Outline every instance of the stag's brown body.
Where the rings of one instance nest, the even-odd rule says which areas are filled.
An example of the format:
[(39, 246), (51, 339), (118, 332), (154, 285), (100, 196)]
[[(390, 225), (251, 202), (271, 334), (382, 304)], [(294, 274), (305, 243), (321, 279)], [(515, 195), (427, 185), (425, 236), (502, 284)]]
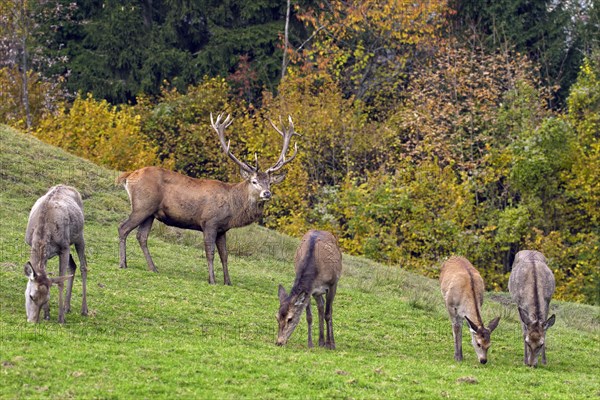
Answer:
[[(336, 238), (328, 231), (310, 230), (303, 237), (295, 257), (295, 267), (296, 277), (289, 296), (281, 284), (279, 287), (279, 295), (280, 307), (277, 315), (279, 326), (277, 345), (284, 345), (287, 341), (297, 325), (305, 307), (308, 326), (308, 346), (313, 348), (312, 337), (312, 315), (310, 303), (311, 295), (316, 299), (319, 317), (319, 346), (334, 349), (335, 345), (333, 333), (332, 306), (342, 269), (342, 261), (341, 254)], [(324, 334), (324, 323), (327, 323), (327, 338)], [(326, 301), (322, 298), (326, 294)]]
[(455, 360), (462, 361), (463, 357), (462, 348), (462, 329), (463, 319), (467, 321), (472, 337), (472, 343), (479, 360), (483, 364), (487, 363), (487, 351), (491, 344), (491, 333), (498, 325), (499, 317), (492, 320), (487, 328), (484, 325), (481, 314), (481, 306), (483, 305), (484, 283), (479, 273), (465, 257), (452, 257), (442, 264), (440, 275), (440, 281), (441, 289), (453, 328), (455, 351)]
[(264, 172), (237, 159), (229, 150), (229, 145), (225, 143), (224, 130), (232, 123), (229, 117), (220, 124), (221, 115), (213, 123), (211, 115), (211, 122), (227, 155), (240, 166), (242, 176), (246, 179), (239, 183), (228, 183), (210, 179), (198, 179), (157, 167), (147, 167), (131, 172), (127, 172), (118, 177), (117, 182), (124, 184), (131, 202), (132, 211), (128, 219), (119, 226), (120, 250), (120, 268), (126, 268), (126, 238), (133, 229), (138, 228), (137, 238), (141, 247), (150, 270), (157, 271), (147, 246), (147, 241), (154, 219), (178, 228), (198, 230), (204, 232), (204, 241), (209, 273), (209, 283), (215, 284), (213, 262), (216, 245), (222, 264), (225, 284), (231, 285), (227, 264), (226, 233), (229, 229), (248, 225), (256, 221), (262, 216), (265, 202), (271, 198), (270, 185), (281, 182), (285, 176), (272, 174), (295, 158), (297, 147), (291, 158), (286, 160), (285, 156), (291, 137), (295, 134), (291, 120), (289, 128), (280, 130), (273, 126), (282, 135), (284, 140), (282, 152), (276, 164)]

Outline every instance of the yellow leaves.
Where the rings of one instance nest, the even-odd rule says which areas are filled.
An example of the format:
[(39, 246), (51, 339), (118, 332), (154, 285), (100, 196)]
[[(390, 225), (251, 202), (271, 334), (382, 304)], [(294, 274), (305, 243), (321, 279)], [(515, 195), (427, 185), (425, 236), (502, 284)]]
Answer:
[(73, 153), (109, 167), (120, 170), (134, 169), (140, 167), (157, 163), (156, 150), (147, 143), (141, 132), (141, 117), (128, 106), (124, 106), (120, 109), (110, 105), (105, 100), (97, 101), (89, 93), (85, 99), (78, 96), (69, 110), (61, 107), (57, 115), (49, 116), (42, 120), (39, 127), (34, 134), (46, 142), (63, 148)]

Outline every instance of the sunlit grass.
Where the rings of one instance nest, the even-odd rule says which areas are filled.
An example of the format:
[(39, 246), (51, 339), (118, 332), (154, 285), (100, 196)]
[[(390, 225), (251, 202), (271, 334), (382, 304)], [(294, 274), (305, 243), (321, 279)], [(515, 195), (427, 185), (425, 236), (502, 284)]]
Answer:
[[(334, 305), (335, 351), (306, 347), (306, 325), (303, 319), (286, 347), (275, 346), (278, 283), (289, 289), (294, 279), (292, 257), (299, 241), (255, 225), (229, 232), (231, 287), (223, 286), (220, 262), (216, 261), (217, 285), (208, 285), (201, 233), (177, 230), (156, 223), (148, 244), (160, 273), (147, 272), (146, 263), (133, 234), (128, 245), (129, 269), (119, 270), (117, 227), (130, 211), (125, 190), (113, 184), (115, 174), (0, 126), (0, 189), (0, 398), (477, 398), (599, 398), (600, 392), (599, 307), (552, 302), (558, 321), (548, 334), (548, 366), (532, 369), (522, 366), (522, 342), (517, 313), (506, 294), (488, 295), (483, 310), (485, 321), (501, 314), (501, 324), (492, 337), (493, 344), (487, 366), (478, 364), (466, 330), (463, 342), (465, 362), (454, 363), (451, 330), (437, 282), (358, 257), (344, 256), (344, 270)], [(85, 197), (87, 255), (89, 262), (88, 299), (90, 316), (79, 316), (81, 280), (77, 271), (72, 307), (64, 325), (57, 324), (57, 294), (52, 291), (51, 320), (35, 325), (26, 323), (23, 295), (26, 279), (21, 270), (29, 251), (23, 240), (28, 213), (35, 199), (57, 182), (77, 186)], [(53, 259), (49, 268), (56, 273), (58, 260)]]

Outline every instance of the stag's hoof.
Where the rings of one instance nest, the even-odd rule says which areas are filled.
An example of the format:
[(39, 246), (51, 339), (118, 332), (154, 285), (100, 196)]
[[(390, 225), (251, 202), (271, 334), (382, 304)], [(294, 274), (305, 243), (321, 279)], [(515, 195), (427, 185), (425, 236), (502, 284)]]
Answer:
[(335, 347), (335, 343), (325, 343), (324, 347), (327, 349), (334, 350), (335, 350), (336, 346)]

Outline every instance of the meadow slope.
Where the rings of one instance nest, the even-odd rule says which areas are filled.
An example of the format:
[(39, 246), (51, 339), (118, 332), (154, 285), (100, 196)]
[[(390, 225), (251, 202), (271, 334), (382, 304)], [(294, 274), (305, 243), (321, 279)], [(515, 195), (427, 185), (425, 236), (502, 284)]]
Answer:
[[(306, 323), (303, 319), (286, 347), (275, 346), (278, 283), (289, 289), (293, 280), (293, 254), (298, 241), (255, 225), (229, 232), (231, 287), (223, 286), (219, 261), (216, 268), (218, 285), (209, 286), (200, 233), (172, 229), (156, 222), (148, 243), (160, 273), (150, 273), (133, 234), (128, 240), (129, 270), (119, 270), (117, 226), (130, 212), (126, 191), (113, 183), (117, 174), (0, 125), (0, 398), (395, 398), (456, 398), (525, 399), (600, 398), (600, 307), (558, 302), (551, 303), (558, 322), (548, 333), (548, 365), (533, 370), (522, 365), (522, 342), (517, 312), (506, 293), (487, 294), (483, 310), (485, 322), (501, 314), (500, 327), (493, 333), (488, 365), (478, 364), (465, 328), (463, 342), (465, 361), (454, 362), (451, 330), (437, 282), (358, 257), (344, 256), (344, 269), (334, 307), (335, 351), (306, 348)], [(77, 186), (85, 199), (89, 317), (81, 317), (81, 276), (76, 272), (72, 309), (63, 326), (56, 323), (57, 292), (52, 290), (51, 320), (35, 325), (26, 323), (23, 294), (27, 280), (22, 271), (30, 249), (23, 242), (28, 213), (35, 200), (57, 182)], [(48, 268), (56, 273), (58, 260), (53, 258)]]

